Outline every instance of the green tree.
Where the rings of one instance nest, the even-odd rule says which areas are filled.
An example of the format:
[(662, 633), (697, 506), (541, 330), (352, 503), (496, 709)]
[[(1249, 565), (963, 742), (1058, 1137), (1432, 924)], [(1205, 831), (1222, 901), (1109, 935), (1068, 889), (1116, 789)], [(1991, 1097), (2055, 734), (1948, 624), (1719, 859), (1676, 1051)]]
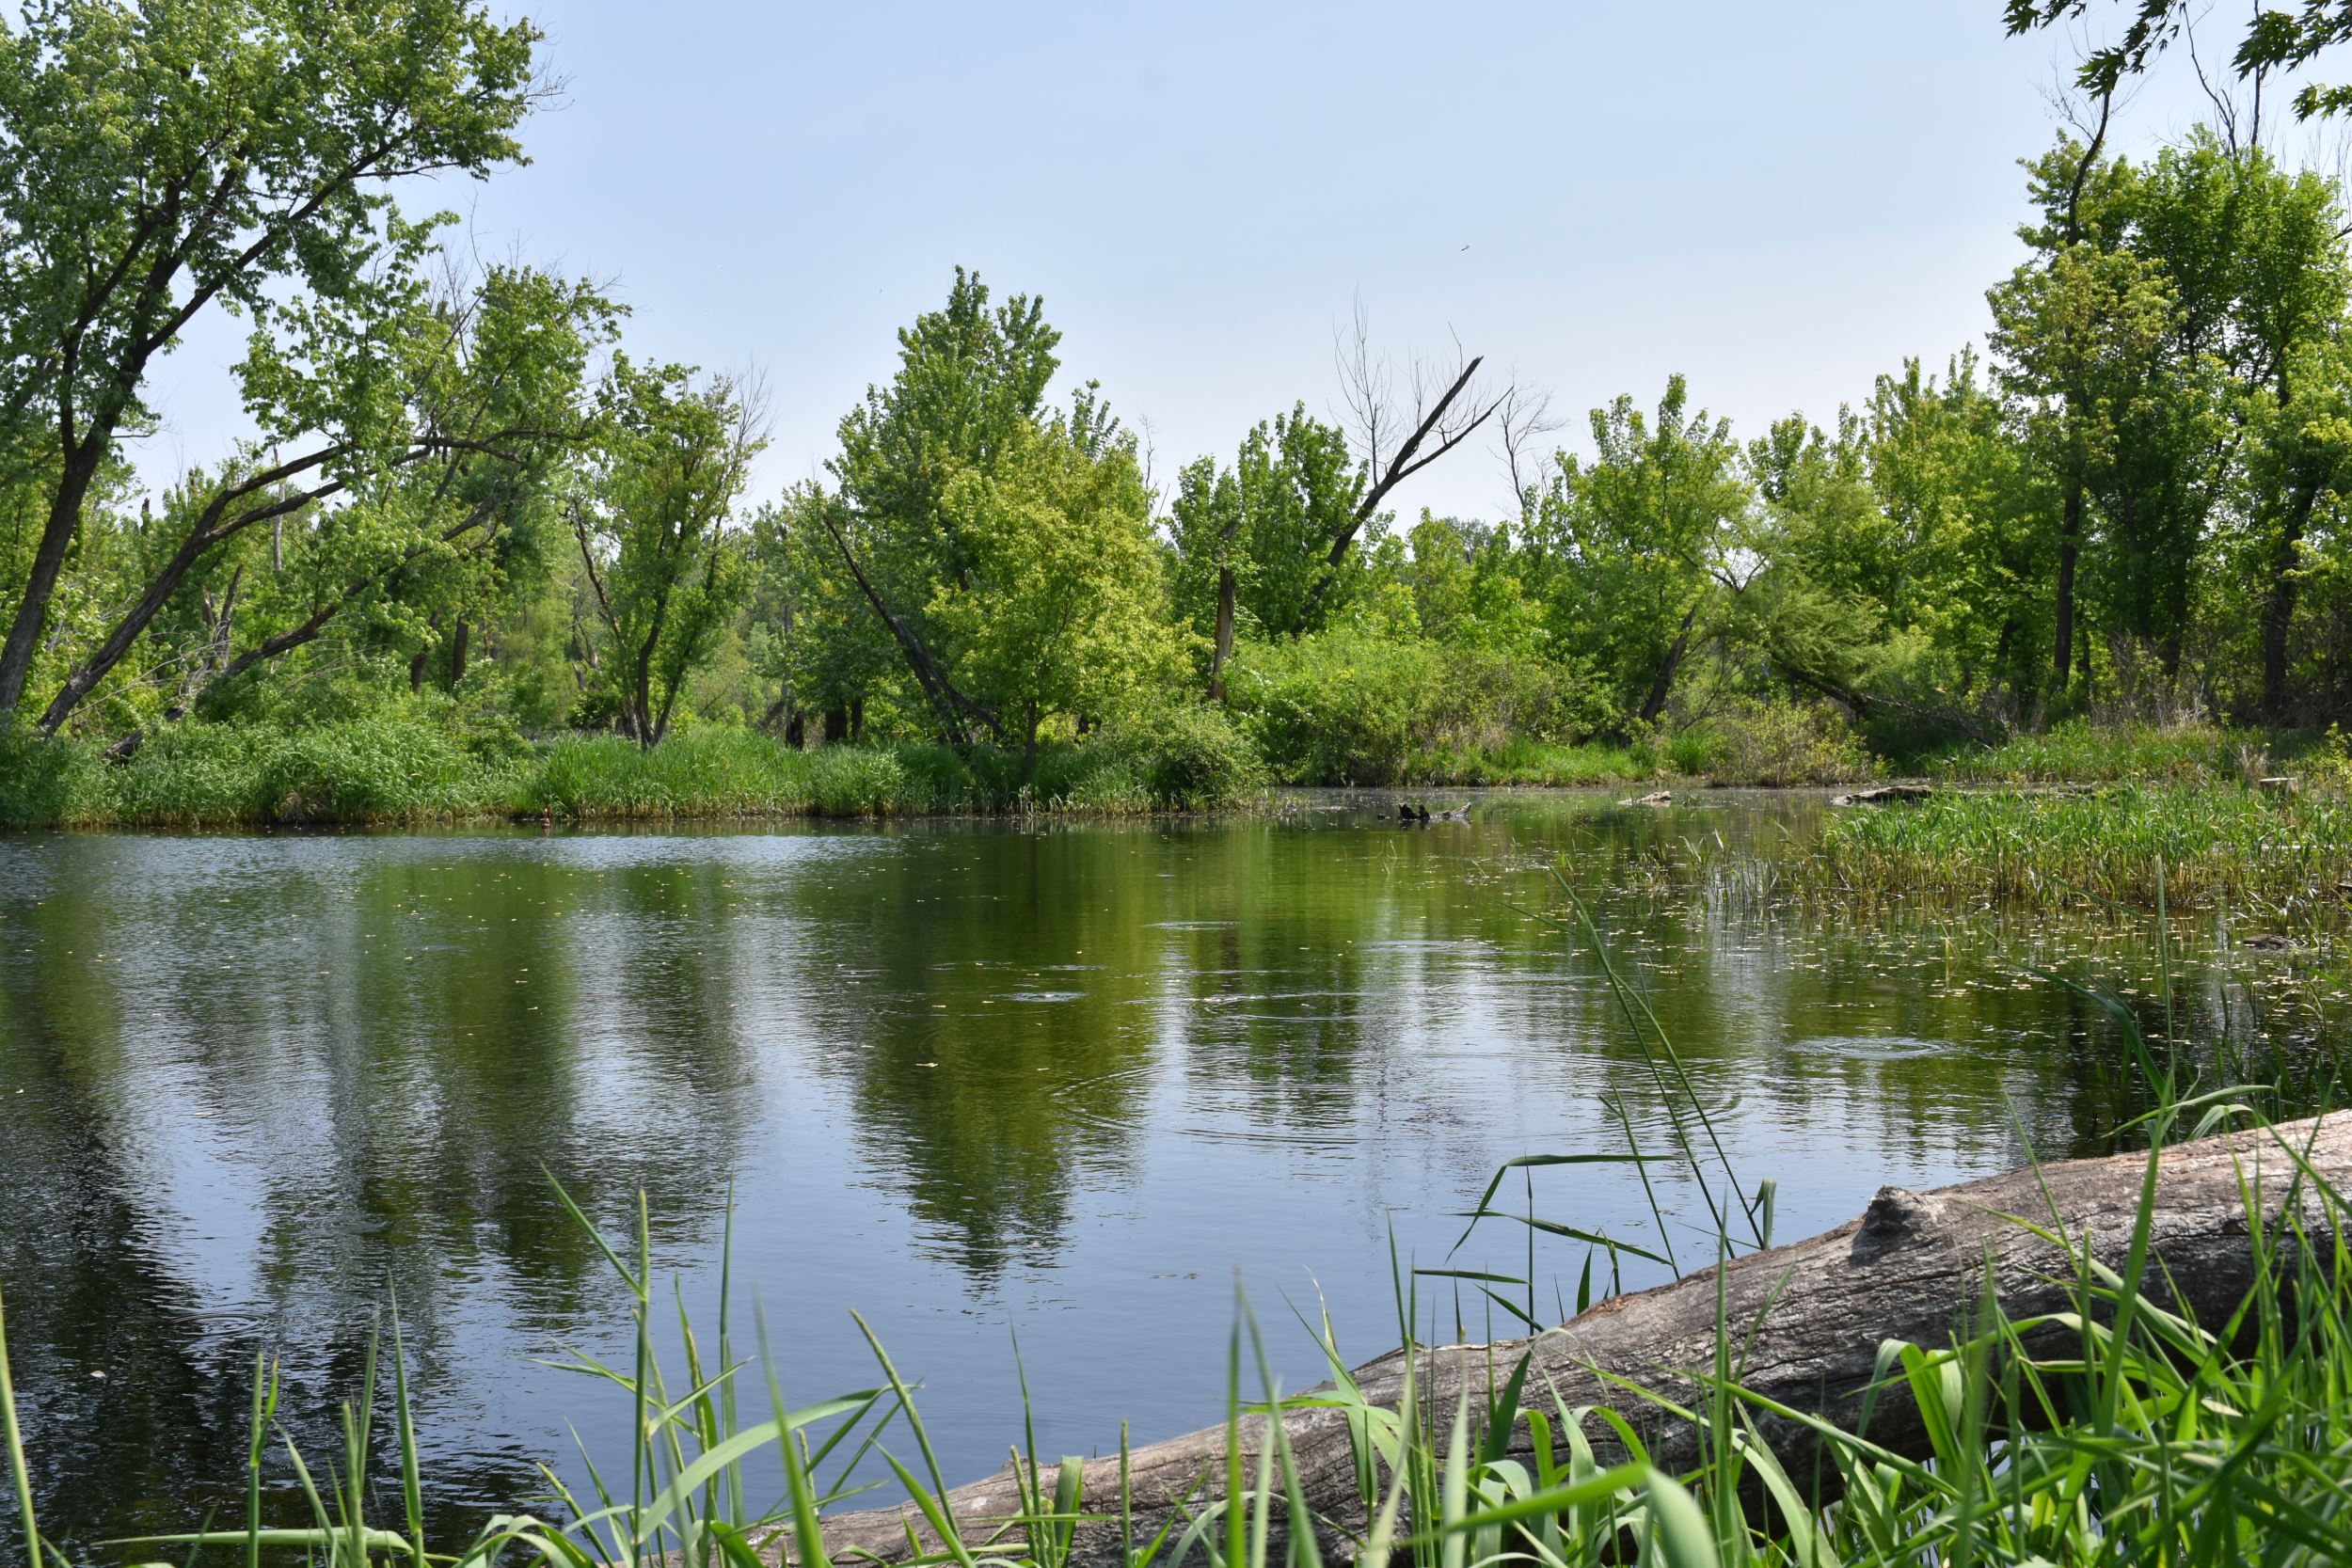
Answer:
[(829, 466), (840, 487), (842, 509), (819, 513), (864, 597), (891, 634), (944, 733), (961, 743), (977, 726), (1000, 740), (1004, 736), (994, 714), (961, 689), (936, 652), (939, 632), (929, 624), (928, 610), (941, 585), (964, 586), (971, 578), (974, 546), (944, 506), (948, 486), (963, 474), (991, 475), (1004, 456), (1031, 440), (1057, 360), (1058, 332), (1043, 320), (1041, 300), (1020, 294), (991, 310), (989, 289), (959, 266), (946, 305), (899, 332), (900, 366), (888, 386), (869, 388), (864, 403), (840, 421), (841, 452)]
[[(1973, 355), (1956, 356), (1940, 381), (1911, 360), (1901, 375), (1879, 377), (1865, 420), (1870, 483), (1891, 537), (1862, 541), (1856, 558), (1862, 581), (1876, 580), (1891, 633), (1918, 638), (1922, 655), (1912, 682), (1924, 695), (2014, 721), (2040, 685), (2053, 607), (2047, 593), (2059, 499), (2050, 469), (2035, 461), (2014, 427), (2013, 410), (1980, 379)], [(1818, 559), (1834, 559), (1835, 541), (1825, 538)]]
[(1025, 784), (1033, 772), (1041, 725), (1050, 716), (1115, 713), (1172, 678), (1184, 653), (1166, 614), (1166, 594), (1146, 491), (1129, 441), (1104, 430), (1083, 398), (1076, 416), (1055, 419), (1016, 441), (991, 469), (966, 468), (949, 483), (943, 507), (966, 558), (961, 578), (936, 582), (925, 618), (944, 638), (958, 687), (998, 718), (1005, 732), (1021, 742)]
[(704, 659), (751, 584), (747, 551), (729, 527), (753, 458), (762, 446), (755, 398), (742, 385), (723, 376), (697, 387), (692, 371), (677, 365), (641, 369), (620, 355), (602, 389), (600, 430), (568, 510), (607, 648), (606, 675), (618, 701), (624, 730), (649, 751), (665, 737), (681, 688)]
[[(0, 715), (18, 709), (45, 638), (58, 580), (92, 490), (124, 434), (150, 420), (141, 397), (153, 360), (208, 309), (239, 310), (254, 322), (253, 351), (239, 372), (246, 405), (274, 436), (291, 422), (326, 435), (302, 455), (252, 466), (238, 482), (246, 496), (324, 473), (352, 483), (360, 468), (410, 456), (395, 378), (371, 372), (379, 326), (413, 308), (418, 266), (432, 224), (405, 223), (383, 190), (385, 182), (440, 170), (477, 174), (519, 155), (515, 131), (535, 97), (530, 24), (499, 24), (468, 0), (393, 0), (367, 7), (325, 7), (290, 0), (124, 5), (100, 0), (40, 0), (16, 14), (0, 47), (0, 139), (8, 148), (10, 177), (0, 184), (0, 271), (10, 302), (0, 347), (0, 428), (42, 432), (33, 464), (48, 493), (40, 534), (18, 579), (0, 657)], [(277, 373), (289, 346), (329, 379), (299, 384)], [(302, 404), (329, 394), (331, 419)], [(65, 713), (53, 703), (43, 721), (53, 729)]]
[(901, 666), (900, 654), (848, 569), (832, 531), (846, 527), (841, 499), (813, 482), (794, 486), (754, 518), (752, 536), (760, 577), (753, 603), (754, 664), (779, 686), (768, 724), (798, 741), (805, 714), (824, 715), (826, 741), (834, 743), (861, 733), (867, 705)]
[(1730, 553), (1751, 496), (1727, 422), (1689, 411), (1687, 384), (1678, 374), (1669, 380), (1652, 422), (1626, 395), (1590, 415), (1597, 453), (1590, 465), (1563, 452), (1538, 507), (1538, 529), (1553, 540), (1558, 564), (1550, 580), (1563, 643), (1588, 657), (1615, 689), (1621, 716), (1644, 725), (1659, 721), (1692, 648), (1705, 613), (1738, 564)]
[[(83, 531), (108, 561), (106, 610), (83, 637), (53, 634), (47, 641), (68, 667), (40, 721), (52, 730), (119, 670), (143, 679), (132, 657), (160, 618), (185, 635), (191, 604), (201, 621), (205, 650), (181, 666), (180, 692), (162, 715), (175, 718), (201, 690), (313, 641), (355, 605), (399, 626), (404, 594), (433, 588), (454, 612), (513, 564), (583, 420), (579, 406), (588, 356), (610, 337), (613, 308), (592, 288), (526, 268), (497, 268), (469, 287), (415, 299), (378, 319), (365, 348), (346, 354), (340, 329), (311, 325), (286, 342), (256, 341), (247, 358), (247, 384), (266, 390), (274, 443), (186, 476), (155, 526), (143, 514), (135, 529), (101, 512)], [(341, 420), (341, 436), (313, 434), (307, 456), (287, 461), (272, 454)], [(168, 670), (176, 657), (167, 634), (154, 662)], [(365, 405), (372, 429), (350, 421), (350, 410)]]
[(1171, 510), (1178, 561), (1175, 586), (1178, 611), (1209, 641), (1209, 692), (1220, 701), (1238, 627), (1259, 637), (1314, 629), (1346, 593), (1315, 596), (1315, 587), (1331, 569), (1326, 556), (1332, 539), (1352, 529), (1367, 483), (1342, 430), (1309, 417), (1303, 404), (1248, 432), (1231, 468), (1220, 471), (1213, 459), (1202, 458), (1181, 471)]

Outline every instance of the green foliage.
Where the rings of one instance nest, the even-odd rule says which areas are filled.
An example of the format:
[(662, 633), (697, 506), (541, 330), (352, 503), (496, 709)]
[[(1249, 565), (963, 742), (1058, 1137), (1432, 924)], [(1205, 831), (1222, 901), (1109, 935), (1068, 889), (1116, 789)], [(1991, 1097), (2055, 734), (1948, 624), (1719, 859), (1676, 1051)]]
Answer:
[(109, 770), (103, 788), (83, 810), (112, 822), (140, 826), (207, 827), (256, 823), (391, 823), (469, 819), (498, 811), (519, 777), (514, 761), (492, 762), (469, 752), (437, 716), (396, 711), (294, 729), (245, 725), (177, 725), (151, 737), (127, 765)]
[(1181, 470), (1170, 510), (1179, 567), (1175, 578), (1176, 612), (1205, 640), (1215, 635), (1222, 572), (1232, 574), (1236, 633), (1266, 639), (1318, 629), (1351, 596), (1346, 580), (1316, 598), (1313, 586), (1327, 573), (1327, 551), (1351, 522), (1367, 483), (1342, 431), (1307, 414), (1304, 404), (1254, 427), (1244, 439), (1232, 467), (1220, 469), (1213, 458), (1202, 458)]
[(997, 716), (1003, 733), (1033, 754), (1041, 722), (1050, 716), (1112, 713), (1132, 706), (1151, 689), (1175, 680), (1182, 653), (1164, 614), (1159, 557), (1152, 545), (1146, 493), (1127, 443), (1089, 439), (1086, 404), (1077, 418), (1013, 437), (991, 474), (967, 468), (948, 486), (942, 510), (964, 557), (958, 577), (934, 582), (925, 616), (960, 689)]
[(1844, 717), (1820, 702), (1768, 700), (1734, 702), (1709, 716), (1703, 724), (1677, 734), (1666, 745), (1666, 753), (1677, 772), (1705, 775), (1716, 784), (1770, 786), (1842, 784), (1869, 777), (1875, 767)]
[(2130, 782), (2182, 784), (2243, 781), (2286, 766), (2304, 746), (2296, 736), (2254, 731), (2233, 731), (2207, 724), (2096, 726), (2076, 719), (2054, 725), (2041, 735), (2019, 735), (1992, 749), (1973, 748), (1952, 752), (1932, 760), (1929, 771), (1939, 778), (1979, 784), (2042, 784)]
[(1224, 706), (1177, 701), (1135, 711), (1118, 721), (1104, 736), (1103, 745), (1129, 759), (1143, 797), (1154, 805), (1191, 810), (1234, 805), (1252, 798), (1266, 782), (1266, 768), (1243, 728)]
[(1565, 453), (1537, 503), (1534, 526), (1548, 544), (1556, 569), (1550, 586), (1564, 646), (1589, 658), (1613, 685), (1621, 713), (1645, 725), (1658, 721), (1697, 641), (1708, 629), (1701, 622), (1734, 574), (1734, 527), (1747, 512), (1750, 492), (1727, 422), (1689, 411), (1688, 385), (1679, 374), (1671, 378), (1652, 421), (1625, 396), (1591, 416), (1597, 456), (1589, 465)]
[(1499, 750), (1518, 739), (1567, 739), (1586, 712), (1572, 670), (1498, 649), (1448, 645), (1351, 623), (1296, 641), (1244, 644), (1232, 680), (1232, 703), (1277, 779), (1293, 784), (1378, 784), (1428, 775), (1416, 757), (1458, 756)]
[(746, 552), (728, 528), (752, 459), (763, 445), (742, 388), (723, 377), (698, 388), (689, 369), (675, 366), (643, 370), (619, 356), (603, 390), (599, 439), (569, 510), (596, 613), (605, 629), (604, 674), (617, 699), (626, 731), (649, 751), (665, 737), (685, 679), (708, 657), (720, 632), (750, 587)]
[[(358, 12), (266, 0), (128, 8), (82, 0), (48, 0), (16, 16), (0, 49), (0, 123), (15, 154), (0, 204), (0, 265), (10, 284), (0, 386), (13, 440), (34, 441), (48, 504), (0, 657), (0, 713), (18, 710), (50, 625), (58, 578), (95, 482), (116, 462), (118, 436), (152, 417), (142, 398), (152, 361), (212, 307), (241, 311), (253, 327), (237, 376), (244, 405), (273, 445), (301, 436), (306, 454), (243, 465), (256, 490), (324, 475), (358, 495), (407, 453), (418, 435), (413, 358), (403, 352), (426, 304), (427, 254), (440, 218), (406, 221), (383, 188), (393, 178), (433, 170), (479, 174), (520, 155), (515, 132), (533, 98), (532, 25), (498, 23), (467, 0), (405, 0)], [(52, 728), (104, 671), (83, 666), (48, 705)], [(220, 537), (200, 530), (185, 541), (201, 557)]]
[(106, 785), (103, 764), (96, 747), (74, 738), (43, 736), (28, 725), (0, 718), (0, 829), (17, 829), (74, 822), (98, 814)]
[(2267, 911), (2285, 919), (2309, 914), (2313, 899), (2352, 881), (2352, 802), (2337, 793), (2282, 792), (2204, 784), (2122, 784), (2086, 793), (1939, 793), (1928, 800), (1840, 813), (1829, 822), (1807, 873), (1824, 889), (1864, 898), (1932, 889), (1947, 896), (2032, 904), (2072, 902), (2087, 895), (2146, 908), (2216, 906)]

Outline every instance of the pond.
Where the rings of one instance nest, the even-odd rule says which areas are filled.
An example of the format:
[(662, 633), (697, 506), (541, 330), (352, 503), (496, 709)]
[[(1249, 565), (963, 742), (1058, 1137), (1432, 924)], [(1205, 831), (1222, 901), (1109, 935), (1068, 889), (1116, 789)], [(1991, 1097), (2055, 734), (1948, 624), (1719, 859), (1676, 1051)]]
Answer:
[[(1923, 1186), (2102, 1147), (2133, 1106), (2130, 1052), (2097, 1002), (2044, 978), (2046, 968), (2114, 987), (2160, 1029), (2156, 953), (2147, 921), (2009, 916), (1931, 901), (1839, 913), (1780, 894), (1774, 868), (1825, 809), (1819, 796), (1713, 794), (1668, 810), (1595, 795), (1498, 795), (1472, 800), (1467, 822), (1405, 828), (1384, 798), (1309, 797), (1276, 817), (1032, 828), (954, 822), (596, 834), (57, 835), (0, 840), (0, 1275), (44, 1525), (64, 1540), (233, 1519), (256, 1354), (282, 1357), (285, 1420), (323, 1456), (336, 1409), (358, 1387), (371, 1324), (396, 1299), (422, 1423), (432, 1510), (445, 1530), (545, 1491), (537, 1465), (579, 1482), (575, 1431), (593, 1455), (624, 1451), (623, 1396), (551, 1361), (626, 1354), (628, 1297), (596, 1244), (566, 1216), (555, 1182), (615, 1237), (626, 1236), (642, 1191), (658, 1269), (706, 1323), (715, 1307), (731, 1207), (738, 1337), (762, 1310), (776, 1370), (795, 1403), (876, 1381), (853, 1307), (913, 1378), (951, 1481), (999, 1466), (1021, 1433), (1016, 1334), (1044, 1455), (1139, 1442), (1220, 1418), (1238, 1281), (1288, 1388), (1321, 1375), (1320, 1353), (1293, 1310), (1312, 1318), (1319, 1294), (1353, 1360), (1398, 1338), (1392, 1255), (1406, 1264), (1526, 1276), (1526, 1227), (1488, 1221), (1448, 1259), (1470, 1209), (1503, 1160), (1673, 1146), (1674, 1120), (1645, 1054), (1549, 868), (1586, 897), (1618, 971), (1656, 1011), (1733, 1166), (1749, 1187), (1775, 1180), (1777, 1233), (1789, 1239), (1843, 1222), (1882, 1182)], [(1653, 1174), (1665, 1237), (1632, 1166), (1567, 1165), (1514, 1177), (1496, 1202), (1709, 1262), (1714, 1248), (1702, 1188), (1673, 1166)], [(2251, 1038), (2298, 994), (2293, 960), (2215, 950), (2184, 920), (2172, 934), (2186, 1042)], [(1472, 1284), (1419, 1280), (1424, 1332), (1506, 1332), (1512, 1321)], [(1572, 1310), (1584, 1249), (1548, 1240), (1534, 1283), (1497, 1288), (1540, 1318)], [(1656, 1282), (1657, 1266), (1629, 1259), (1627, 1287)]]

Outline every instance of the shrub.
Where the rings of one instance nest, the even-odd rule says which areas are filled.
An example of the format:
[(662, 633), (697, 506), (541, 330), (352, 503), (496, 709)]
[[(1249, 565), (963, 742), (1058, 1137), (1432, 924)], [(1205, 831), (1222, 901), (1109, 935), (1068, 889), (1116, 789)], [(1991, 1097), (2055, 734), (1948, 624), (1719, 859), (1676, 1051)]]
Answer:
[(1842, 784), (1868, 777), (1873, 770), (1871, 760), (1842, 713), (1827, 705), (1786, 700), (1742, 702), (1728, 708), (1699, 733), (1686, 732), (1668, 743), (1668, 757), (1678, 771), (1703, 773), (1717, 784), (1774, 786)]
[(1413, 744), (1418, 721), (1432, 700), (1439, 655), (1429, 643), (1391, 640), (1349, 626), (1290, 642), (1249, 645), (1237, 657), (1228, 685), (1233, 703), (1245, 716), (1252, 739), (1276, 774), (1288, 782), (1325, 784), (1381, 784), (1401, 776)]
[(1182, 810), (1197, 810), (1236, 803), (1258, 792), (1265, 783), (1266, 766), (1229, 710), (1184, 701), (1152, 708), (1123, 719), (1104, 736), (1100, 749), (1115, 752), (1127, 766), (1126, 775), (1151, 805)]
[(2239, 777), (2249, 760), (2268, 757), (2272, 740), (2258, 732), (2230, 732), (2209, 724), (2097, 726), (2078, 718), (2053, 725), (2042, 735), (2020, 735), (1991, 750), (1973, 748), (1933, 759), (1929, 769), (1935, 776), (1967, 782), (2020, 784), (2139, 781), (2192, 782)]
[(910, 798), (908, 772), (894, 751), (843, 745), (805, 754), (813, 764), (811, 797), (819, 814), (837, 816), (876, 816), (922, 808), (928, 798)]

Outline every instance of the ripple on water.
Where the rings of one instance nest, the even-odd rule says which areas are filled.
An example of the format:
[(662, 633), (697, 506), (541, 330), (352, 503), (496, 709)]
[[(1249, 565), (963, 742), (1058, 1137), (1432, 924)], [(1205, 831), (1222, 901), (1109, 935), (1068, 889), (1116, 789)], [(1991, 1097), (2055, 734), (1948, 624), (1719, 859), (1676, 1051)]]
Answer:
[(1939, 1054), (1951, 1050), (1950, 1042), (1903, 1036), (1871, 1037), (1841, 1035), (1815, 1037), (1792, 1042), (1789, 1050), (1801, 1054), (1833, 1056), (1862, 1061), (1888, 1061), (1911, 1059)]

